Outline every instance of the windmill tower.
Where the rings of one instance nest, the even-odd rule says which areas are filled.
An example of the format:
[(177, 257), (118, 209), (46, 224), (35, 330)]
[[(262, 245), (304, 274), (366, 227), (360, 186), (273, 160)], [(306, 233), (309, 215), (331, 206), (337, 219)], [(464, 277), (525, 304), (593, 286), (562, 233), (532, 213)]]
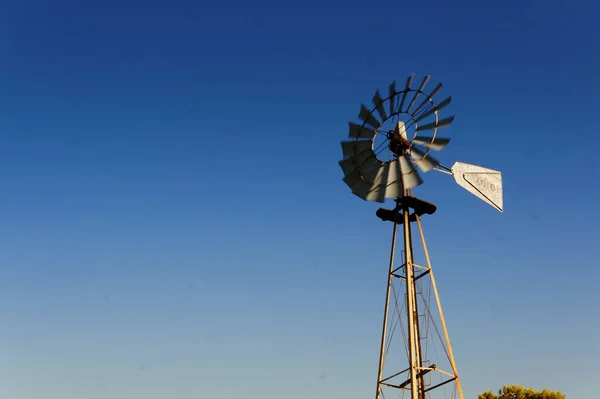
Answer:
[[(441, 151), (451, 140), (437, 136), (438, 129), (450, 126), (455, 116), (440, 118), (440, 111), (451, 103), (451, 96), (437, 103), (434, 98), (442, 88), (441, 83), (428, 93), (424, 90), (431, 76), (424, 77), (417, 89), (411, 87), (415, 75), (411, 75), (401, 90), (397, 90), (394, 82), (389, 86), (388, 95), (384, 97), (378, 90), (372, 99), (373, 107), (362, 105), (358, 116), (360, 123), (349, 122), (349, 141), (342, 141), (343, 159), (339, 162), (344, 174), (344, 181), (356, 196), (364, 200), (383, 203), (387, 199), (394, 199), (393, 209), (380, 208), (375, 214), (382, 220), (393, 223), (392, 239), (377, 379), (376, 399), (385, 399), (386, 391), (395, 390), (403, 394), (410, 393), (410, 399), (444, 397), (463, 398), (461, 385), (422, 227), (421, 218), (436, 212), (436, 206), (414, 196), (413, 189), (423, 183), (418, 170), (424, 173), (432, 170), (451, 175), (460, 186), (502, 212), (502, 180), (500, 172), (473, 165), (457, 162), (450, 168), (444, 166), (431, 155), (431, 151)], [(399, 226), (402, 230), (402, 256), (397, 256), (396, 245)]]

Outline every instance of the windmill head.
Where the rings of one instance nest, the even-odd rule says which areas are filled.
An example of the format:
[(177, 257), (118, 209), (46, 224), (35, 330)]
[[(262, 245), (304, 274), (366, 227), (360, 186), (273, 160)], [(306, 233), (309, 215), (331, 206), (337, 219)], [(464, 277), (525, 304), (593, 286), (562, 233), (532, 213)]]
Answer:
[(425, 88), (431, 77), (426, 75), (416, 89), (411, 87), (414, 75), (411, 75), (406, 81), (404, 89), (397, 91), (395, 82), (389, 85), (388, 96), (384, 98), (378, 89), (372, 99), (373, 107), (368, 107), (362, 104), (358, 116), (360, 123), (349, 122), (349, 141), (342, 141), (343, 158), (339, 163), (344, 175), (343, 181), (348, 185), (354, 194), (364, 200), (378, 202), (383, 202), (388, 198), (398, 198), (405, 195), (406, 190), (419, 186), (423, 183), (419, 170), (424, 173), (434, 170), (452, 174), (459, 185), (502, 212), (502, 189), (501, 172), (458, 162), (450, 169), (442, 166), (438, 160), (431, 155), (431, 151), (441, 151), (449, 144), (450, 139), (436, 136), (438, 129), (450, 126), (454, 120), (454, 116), (440, 118), (440, 111), (451, 103), (451, 96), (437, 103), (434, 96), (444, 87), (440, 82), (432, 91), (427, 92)]

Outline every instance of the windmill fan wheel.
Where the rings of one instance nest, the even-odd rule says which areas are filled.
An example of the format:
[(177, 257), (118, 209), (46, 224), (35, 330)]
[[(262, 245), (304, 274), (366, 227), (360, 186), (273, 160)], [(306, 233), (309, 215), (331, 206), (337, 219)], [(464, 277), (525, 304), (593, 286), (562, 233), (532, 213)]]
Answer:
[(443, 87), (440, 82), (430, 93), (425, 88), (431, 77), (426, 75), (417, 89), (412, 88), (414, 74), (407, 79), (403, 90), (397, 91), (395, 82), (389, 85), (388, 96), (384, 98), (378, 89), (372, 99), (373, 106), (370, 108), (362, 104), (358, 116), (360, 123), (349, 122), (349, 140), (341, 142), (343, 158), (339, 163), (344, 174), (343, 180), (356, 196), (369, 201), (384, 202), (386, 198), (397, 198), (403, 196), (404, 190), (416, 187), (423, 182), (417, 168), (424, 173), (436, 168), (440, 163), (429, 153), (433, 151), (440, 151), (449, 143), (450, 139), (437, 136), (437, 130), (449, 126), (454, 120), (454, 116), (440, 118), (440, 111), (451, 103), (451, 97), (447, 97), (438, 103), (434, 98)]

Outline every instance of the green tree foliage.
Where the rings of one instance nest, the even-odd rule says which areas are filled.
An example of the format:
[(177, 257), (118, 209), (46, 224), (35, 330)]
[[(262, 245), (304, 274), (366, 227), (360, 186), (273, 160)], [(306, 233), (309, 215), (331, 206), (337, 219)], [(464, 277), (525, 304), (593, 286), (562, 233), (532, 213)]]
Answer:
[(550, 391), (545, 389), (540, 391), (536, 391), (531, 388), (525, 388), (519, 385), (514, 385), (512, 386), (504, 386), (496, 395), (491, 391), (486, 392), (479, 395), (477, 399), (566, 399), (565, 395), (557, 391)]

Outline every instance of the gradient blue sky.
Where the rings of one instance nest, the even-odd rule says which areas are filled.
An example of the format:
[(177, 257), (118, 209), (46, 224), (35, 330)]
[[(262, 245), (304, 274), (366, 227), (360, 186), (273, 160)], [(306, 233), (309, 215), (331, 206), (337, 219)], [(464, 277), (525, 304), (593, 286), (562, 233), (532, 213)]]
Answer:
[(424, 223), (466, 397), (511, 383), (560, 389), (571, 398), (594, 398), (600, 389), (596, 373), (600, 365), (599, 223), (598, 111), (600, 90), (600, 6), (594, 1), (411, 2), (303, 1), (205, 2), (183, 1), (5, 1), (0, 2), (0, 173), (2, 182), (0, 236), (0, 397), (14, 399), (47, 399), (330, 398), (361, 399), (373, 396), (391, 226), (375, 219), (376, 204), (360, 201), (341, 181), (339, 141), (347, 136), (347, 124), (375, 91), (414, 72), (444, 83), (457, 119), (445, 133), (454, 139), (439, 158), (447, 165), (459, 160), (503, 170), (505, 213), (501, 214), (456, 186), (450, 177), (430, 172), (416, 194), (438, 205), (438, 213)]

